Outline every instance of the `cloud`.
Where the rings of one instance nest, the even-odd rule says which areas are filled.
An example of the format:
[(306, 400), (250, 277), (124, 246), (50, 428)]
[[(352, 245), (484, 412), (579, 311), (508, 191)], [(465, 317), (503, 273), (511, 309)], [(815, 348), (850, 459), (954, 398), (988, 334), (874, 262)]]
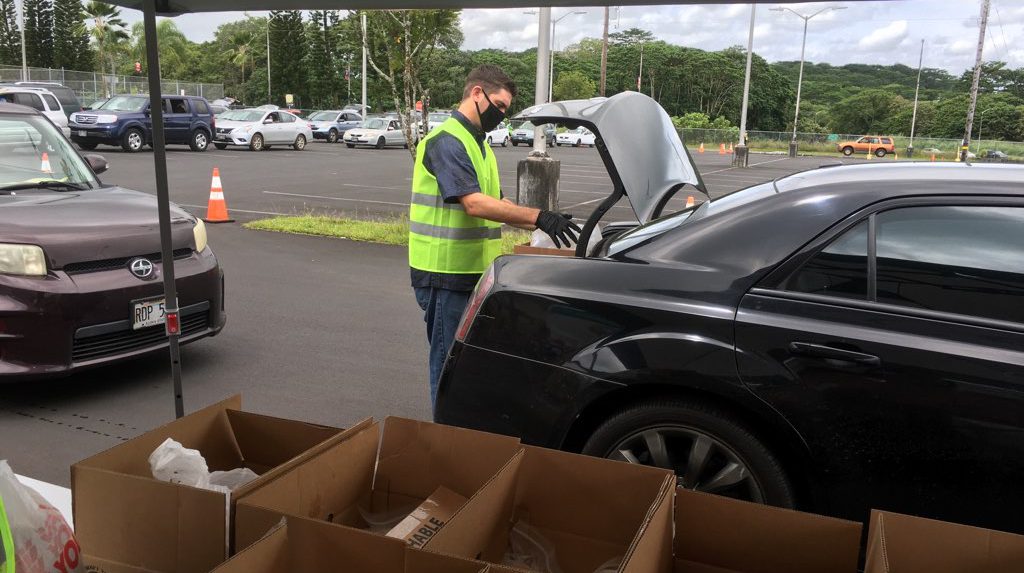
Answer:
[(892, 22), (888, 25), (881, 28), (877, 29), (861, 39), (858, 43), (858, 48), (862, 51), (880, 52), (889, 51), (897, 47), (903, 39), (907, 37), (908, 31), (908, 24), (906, 20), (900, 20)]

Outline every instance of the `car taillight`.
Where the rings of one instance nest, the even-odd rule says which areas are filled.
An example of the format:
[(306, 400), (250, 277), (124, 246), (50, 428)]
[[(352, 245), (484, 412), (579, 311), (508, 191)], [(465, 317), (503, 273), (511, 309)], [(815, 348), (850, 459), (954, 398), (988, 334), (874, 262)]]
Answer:
[(469, 331), (478, 314), (483, 302), (490, 292), (494, 285), (495, 277), (494, 268), (492, 265), (481, 278), (475, 290), (474, 291), (460, 322), (455, 338), (458, 342), (464, 342)]

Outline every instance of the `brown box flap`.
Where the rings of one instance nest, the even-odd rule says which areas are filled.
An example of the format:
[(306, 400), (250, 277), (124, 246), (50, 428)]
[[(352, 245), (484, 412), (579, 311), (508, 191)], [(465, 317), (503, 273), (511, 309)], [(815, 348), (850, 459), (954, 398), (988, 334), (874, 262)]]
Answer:
[(743, 573), (776, 573), (781, 570), (790, 573), (853, 573), (857, 570), (862, 524), (822, 516), (761, 505), (677, 488), (676, 499), (675, 556), (677, 560)]
[(675, 476), (665, 476), (659, 499), (652, 508), (633, 545), (627, 553), (623, 563), (622, 573), (666, 573), (672, 569), (672, 564), (674, 521), (674, 506), (676, 482)]
[(872, 510), (865, 573), (900, 573), (905, 572), (952, 573), (978, 572), (991, 573), (1021, 573), (1024, 569), (1024, 536), (986, 529), (881, 511)]
[(563, 249), (540, 247), (535, 247), (531, 246), (528, 244), (516, 245), (513, 249), (513, 254), (518, 255), (540, 255), (563, 256), (575, 256), (575, 249)]

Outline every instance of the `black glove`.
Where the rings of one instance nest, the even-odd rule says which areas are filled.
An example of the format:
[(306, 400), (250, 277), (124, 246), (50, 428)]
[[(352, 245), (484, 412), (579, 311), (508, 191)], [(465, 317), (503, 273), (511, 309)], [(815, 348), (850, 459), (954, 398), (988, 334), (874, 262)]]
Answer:
[(541, 211), (537, 217), (536, 226), (550, 236), (557, 247), (561, 248), (563, 245), (567, 247), (578, 242), (578, 237), (581, 232), (581, 228), (571, 221), (573, 215), (565, 213), (559, 213), (548, 211)]

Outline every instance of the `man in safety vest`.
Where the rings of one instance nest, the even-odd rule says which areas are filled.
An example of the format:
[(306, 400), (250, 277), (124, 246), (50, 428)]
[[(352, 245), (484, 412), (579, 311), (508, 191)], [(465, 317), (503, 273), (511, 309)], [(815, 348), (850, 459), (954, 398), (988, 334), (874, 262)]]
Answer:
[(502, 224), (545, 231), (557, 244), (569, 246), (577, 241), (580, 229), (568, 215), (518, 206), (502, 196), (496, 159), (486, 140), (486, 133), (495, 129), (506, 116), (517, 91), (514, 83), (498, 66), (482, 65), (470, 72), (464, 87), (463, 100), (452, 116), (428, 134), (419, 144), (413, 175), (410, 216), (409, 257), (412, 284), (418, 304), (424, 312), (430, 346), (429, 361), (430, 396), (433, 405), (443, 364), (453, 342), (460, 318), (480, 277), (500, 253)]

